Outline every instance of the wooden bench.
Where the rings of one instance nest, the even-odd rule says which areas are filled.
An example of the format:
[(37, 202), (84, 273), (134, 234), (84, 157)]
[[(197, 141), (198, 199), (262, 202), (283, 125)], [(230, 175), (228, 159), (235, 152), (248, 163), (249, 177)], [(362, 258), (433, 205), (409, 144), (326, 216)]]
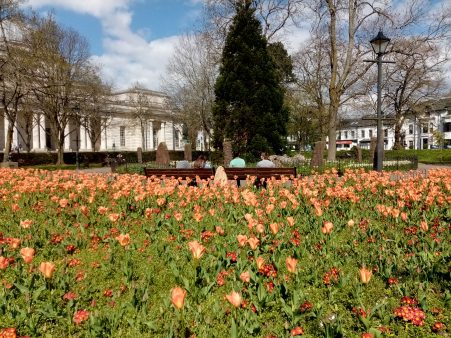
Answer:
[(144, 168), (144, 172), (146, 177), (150, 177), (154, 176), (159, 178), (164, 177), (170, 178), (172, 177), (177, 179), (180, 178), (184, 180), (188, 178), (192, 180), (196, 179), (197, 176), (199, 179), (204, 180), (211, 178), (215, 173), (214, 168), (189, 168), (185, 169), (165, 168)]
[[(233, 168), (227, 167), (229, 168), (224, 168), (228, 179), (237, 181), (237, 185), (240, 186), (240, 180), (245, 180), (249, 177), (254, 176), (256, 177), (255, 185), (260, 186), (261, 184), (261, 179), (269, 179), (273, 177), (278, 180), (283, 176), (291, 178), (291, 176), (296, 177), (296, 167), (292, 167), (288, 168), (287, 167), (275, 168)], [(262, 185), (266, 185), (265, 181)]]

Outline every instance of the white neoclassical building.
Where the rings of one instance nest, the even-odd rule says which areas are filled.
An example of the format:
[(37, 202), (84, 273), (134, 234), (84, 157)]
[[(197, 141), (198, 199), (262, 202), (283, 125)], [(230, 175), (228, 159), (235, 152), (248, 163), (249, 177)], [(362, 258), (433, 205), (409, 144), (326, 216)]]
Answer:
[[(182, 139), (182, 124), (174, 122), (176, 115), (169, 109), (167, 104), (168, 96), (161, 92), (138, 88), (133, 88), (115, 93), (111, 96), (110, 104), (104, 110), (99, 124), (95, 133), (88, 131), (86, 125), (71, 119), (66, 127), (64, 149), (66, 151), (75, 151), (78, 147), (78, 151), (136, 151), (139, 146), (144, 151), (156, 150), (160, 142), (165, 142), (169, 150), (183, 150), (184, 146)], [(20, 111), (13, 132), (12, 151), (22, 151), (41, 152), (56, 150), (55, 143), (51, 136), (50, 125), (43, 114), (36, 113), (32, 114)], [(9, 120), (0, 109), (0, 149), (4, 151)], [(94, 133), (96, 139), (92, 140)]]

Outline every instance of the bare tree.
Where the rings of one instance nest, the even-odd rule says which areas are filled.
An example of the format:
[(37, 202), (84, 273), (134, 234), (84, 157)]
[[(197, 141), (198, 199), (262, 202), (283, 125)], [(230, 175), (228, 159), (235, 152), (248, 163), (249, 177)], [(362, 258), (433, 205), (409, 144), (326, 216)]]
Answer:
[(146, 129), (148, 125), (152, 118), (152, 103), (150, 100), (149, 95), (139, 82), (136, 82), (133, 86), (129, 95), (128, 100), (130, 107), (129, 114), (131, 118), (130, 120), (132, 125), (137, 125), (139, 128), (141, 136), (141, 146), (143, 150), (147, 150), (146, 143)]
[[(305, 114), (311, 114), (310, 119), (317, 121), (316, 127), (320, 130), (315, 134), (325, 141), (327, 133), (328, 118), (327, 113), (328, 108), (327, 81), (329, 77), (329, 69), (327, 59), (328, 42), (320, 32), (316, 32), (312, 38), (305, 43), (293, 58), (294, 70), (297, 80), (295, 87), (299, 92), (303, 102), (301, 111)], [(297, 115), (297, 108), (291, 110), (296, 117)]]
[(181, 38), (168, 64), (167, 71), (167, 76), (164, 80), (164, 89), (169, 93), (173, 109), (179, 113), (180, 118), (179, 122), (183, 123), (188, 129), (188, 137), (194, 146), (197, 136), (197, 132), (200, 131), (211, 137), (212, 122), (211, 111), (214, 100), (214, 85), (217, 74), (217, 69), (219, 60), (212, 48), (208, 35), (200, 33), (198, 34), (186, 35)]
[[(0, 31), (1, 35), (0, 48), (0, 95), (1, 107), (8, 123), (8, 127), (6, 133), (3, 161), (8, 161), (8, 155), (11, 151), (12, 146), (14, 129), (17, 123), (17, 118), (23, 99), (27, 92), (26, 86), (24, 84), (24, 70), (26, 63), (24, 60), (25, 51), (19, 40), (19, 32), (24, 26), (24, 18), (18, 7), (19, 2), (12, 0), (0, 0)], [(22, 129), (16, 128), (20, 133)]]
[(78, 101), (78, 84), (90, 70), (88, 59), (89, 55), (87, 41), (73, 30), (60, 27), (51, 15), (45, 18), (35, 17), (31, 24), (33, 29), (26, 37), (27, 48), (32, 56), (32, 67), (30, 71), (31, 88), (36, 102), (36, 107), (46, 118), (50, 125), (52, 142), (56, 145), (57, 153), (57, 164), (63, 164), (64, 144), (65, 138), (72, 131), (68, 131), (69, 122), (77, 116), (76, 106)]
[(396, 66), (390, 69), (387, 78), (385, 89), (385, 99), (388, 104), (387, 113), (393, 112), (395, 120), (395, 141), (394, 148), (398, 149), (403, 147), (401, 129), (407, 115), (415, 111), (420, 104), (443, 92), (444, 84), (443, 67), (448, 60), (447, 54), (442, 52), (437, 46), (420, 38), (408, 38), (397, 41), (391, 57), (396, 62)]
[[(100, 149), (100, 141), (102, 133), (110, 124), (112, 119), (112, 111), (113, 107), (110, 103), (111, 91), (111, 85), (103, 82), (99, 75), (99, 71), (97, 67), (91, 66), (91, 71), (87, 72), (84, 79), (79, 83), (77, 99), (75, 108), (78, 114), (76, 123), (83, 127), (89, 137), (90, 141), (91, 151), (97, 151)], [(108, 113), (104, 108), (108, 106)]]

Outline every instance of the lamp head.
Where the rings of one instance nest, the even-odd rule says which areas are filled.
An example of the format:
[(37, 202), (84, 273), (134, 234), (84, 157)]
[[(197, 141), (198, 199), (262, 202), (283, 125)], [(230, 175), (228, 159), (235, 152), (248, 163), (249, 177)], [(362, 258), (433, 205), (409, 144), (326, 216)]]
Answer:
[(370, 42), (372, 46), (374, 52), (379, 55), (380, 54), (384, 54), (390, 41), (390, 39), (384, 35), (382, 31), (380, 30), (376, 37), (373, 38)]

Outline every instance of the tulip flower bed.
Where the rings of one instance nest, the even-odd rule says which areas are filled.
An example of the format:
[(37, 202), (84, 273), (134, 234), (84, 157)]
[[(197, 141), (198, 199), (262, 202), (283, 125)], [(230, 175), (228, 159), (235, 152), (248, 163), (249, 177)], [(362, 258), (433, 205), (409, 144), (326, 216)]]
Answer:
[(138, 175), (111, 175), (83, 174), (67, 171), (20, 170), (0, 169), (0, 337), (28, 336), (95, 337), (285, 337), (293, 336), (320, 337), (426, 337), (449, 335), (451, 295), (450, 269), (451, 170), (431, 170), (428, 177), (397, 174), (397, 180), (390, 180), (390, 174), (349, 170), (340, 178), (333, 172), (295, 180), (290, 185), (279, 181), (269, 182), (266, 189), (208, 186), (190, 187), (175, 180), (152, 181)]

